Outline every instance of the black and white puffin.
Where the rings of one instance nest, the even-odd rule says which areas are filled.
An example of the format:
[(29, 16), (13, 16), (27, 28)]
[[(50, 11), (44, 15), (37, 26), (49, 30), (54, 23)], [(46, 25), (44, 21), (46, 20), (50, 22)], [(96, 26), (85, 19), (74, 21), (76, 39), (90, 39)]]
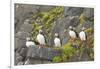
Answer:
[(85, 31), (83, 30), (85, 30), (84, 26), (79, 34), (80, 40), (82, 41), (86, 41), (87, 40), (87, 36)]
[(75, 32), (75, 28), (74, 30), (72, 26), (69, 26), (69, 34), (70, 38), (75, 39), (79, 36), (78, 35), (76, 31)]
[(59, 33), (55, 33), (55, 37), (54, 42), (55, 47), (61, 47), (61, 41), (58, 34)]
[(38, 33), (36, 40), (37, 38), (38, 43), (42, 46), (44, 46), (46, 43), (44, 35), (43, 36), (43, 31), (41, 30), (39, 30), (39, 35)]
[(31, 42), (31, 38), (27, 37), (26, 40), (26, 45), (27, 47), (34, 46), (35, 46), (35, 44), (32, 40)]

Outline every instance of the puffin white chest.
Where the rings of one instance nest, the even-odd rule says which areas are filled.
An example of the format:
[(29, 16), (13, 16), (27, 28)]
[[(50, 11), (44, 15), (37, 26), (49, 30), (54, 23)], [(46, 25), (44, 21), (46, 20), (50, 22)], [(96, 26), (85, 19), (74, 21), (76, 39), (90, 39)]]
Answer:
[(54, 41), (55, 47), (60, 47), (61, 46), (61, 42), (59, 38), (55, 38)]
[(86, 40), (86, 35), (84, 31), (81, 31), (79, 34), (80, 39), (82, 40)]
[(43, 35), (42, 34), (38, 34), (37, 36), (37, 40), (40, 44), (44, 44), (45, 46), (45, 39)]
[(35, 46), (35, 43), (31, 41), (27, 41), (26, 44), (27, 47), (34, 46)]
[(71, 38), (76, 38), (76, 33), (72, 30), (71, 31), (70, 29), (69, 34)]

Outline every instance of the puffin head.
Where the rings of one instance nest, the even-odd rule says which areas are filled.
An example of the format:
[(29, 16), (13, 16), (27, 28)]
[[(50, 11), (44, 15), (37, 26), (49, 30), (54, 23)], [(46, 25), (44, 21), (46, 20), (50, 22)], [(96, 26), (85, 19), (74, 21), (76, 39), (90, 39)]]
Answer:
[(31, 39), (32, 38), (28, 37), (27, 36), (26, 41), (30, 41)]
[(39, 30), (39, 33), (42, 34), (43, 34), (43, 30)]
[(84, 31), (85, 29), (85, 27), (81, 27), (83, 28), (80, 30)]
[(55, 37), (59, 37), (58, 33), (55, 33)]
[(70, 28), (68, 29), (73, 30), (73, 27), (71, 26), (68, 27)]

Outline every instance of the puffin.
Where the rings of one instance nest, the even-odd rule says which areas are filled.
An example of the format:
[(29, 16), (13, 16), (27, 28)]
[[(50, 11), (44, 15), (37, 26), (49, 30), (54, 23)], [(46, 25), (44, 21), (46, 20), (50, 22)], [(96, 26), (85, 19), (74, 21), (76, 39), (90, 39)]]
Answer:
[(35, 46), (35, 44), (32, 40), (31, 42), (31, 38), (27, 37), (26, 40), (26, 47)]
[(55, 33), (54, 43), (55, 47), (61, 47), (61, 41), (58, 34), (59, 33)]
[(76, 39), (78, 36), (77, 32), (75, 30), (72, 26), (69, 26), (69, 35), (71, 39)]
[(39, 30), (39, 32), (36, 39), (37, 39), (37, 42), (41, 45), (39, 46), (44, 46), (46, 43), (45, 38), (43, 34), (43, 30)]
[(85, 30), (84, 26), (81, 30), (81, 33), (80, 31), (79, 36), (81, 41), (86, 41), (87, 40), (87, 36), (85, 31), (83, 30)]

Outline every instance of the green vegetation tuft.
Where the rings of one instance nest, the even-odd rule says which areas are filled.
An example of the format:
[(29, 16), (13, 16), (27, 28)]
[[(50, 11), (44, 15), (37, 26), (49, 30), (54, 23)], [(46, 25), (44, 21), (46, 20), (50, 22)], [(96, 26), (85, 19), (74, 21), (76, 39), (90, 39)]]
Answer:
[(53, 59), (54, 64), (55, 63), (62, 62), (62, 57), (60, 56), (55, 56)]
[(59, 62), (63, 61), (63, 62), (71, 60), (70, 59), (74, 54), (76, 50), (73, 48), (71, 43), (70, 42), (61, 47), (62, 55), (60, 56), (56, 56), (53, 58), (53, 62)]
[(85, 20), (83, 19), (85, 18), (83, 13), (82, 13), (79, 18), (80, 24), (83, 24)]
[(84, 31), (88, 33), (93, 33), (93, 28), (91, 27), (87, 29)]
[(62, 48), (62, 57), (63, 61), (69, 61), (72, 56), (74, 55), (75, 51), (75, 49), (73, 48), (71, 43), (69, 43), (65, 44)]

